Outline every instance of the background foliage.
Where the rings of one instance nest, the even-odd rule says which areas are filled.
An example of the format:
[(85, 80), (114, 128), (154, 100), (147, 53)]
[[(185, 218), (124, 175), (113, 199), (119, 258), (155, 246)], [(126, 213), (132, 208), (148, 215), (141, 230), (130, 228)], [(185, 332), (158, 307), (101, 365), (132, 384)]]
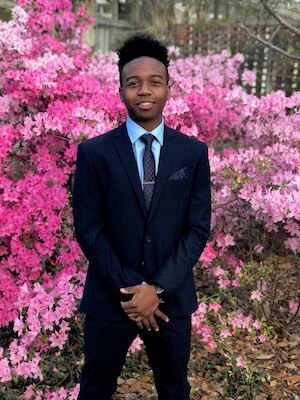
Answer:
[[(115, 55), (94, 53), (82, 40), (83, 32), (91, 22), (82, 6), (74, 10), (70, 0), (57, 1), (19, 0), (19, 6), (14, 9), (12, 21), (0, 24), (0, 156), (0, 220), (1, 279), (0, 284), (0, 379), (4, 398), (49, 399), (75, 399), (78, 392), (78, 380), (82, 362), (82, 317), (77, 310), (85, 279), (86, 263), (75, 240), (72, 226), (71, 189), (78, 143), (113, 128), (123, 120), (126, 114), (118, 96), (118, 74)], [(299, 285), (296, 277), (283, 303), (284, 315), (279, 321), (273, 319), (277, 287), (271, 279), (283, 259), (294, 265), (299, 249), (300, 234), (299, 225), (299, 166), (299, 92), (287, 98), (283, 92), (275, 92), (260, 99), (246, 92), (237, 82), (239, 78), (250, 85), (255, 77), (253, 71), (245, 71), (240, 78), (238, 72), (243, 59), (242, 54), (230, 55), (227, 51), (206, 57), (196, 56), (181, 59), (177, 48), (170, 48), (173, 59), (170, 69), (173, 94), (165, 109), (166, 123), (183, 132), (203, 140), (209, 145), (213, 190), (213, 227), (211, 237), (195, 272), (199, 285), (199, 308), (193, 317), (194, 332), (202, 343), (221, 357), (228, 371), (237, 371), (246, 377), (256, 373), (240, 347), (237, 353), (236, 345), (246, 339), (254, 346), (269, 340), (272, 333), (271, 325), (290, 323), (299, 310)], [(130, 352), (138, 350), (141, 344), (138, 338), (132, 345)]]

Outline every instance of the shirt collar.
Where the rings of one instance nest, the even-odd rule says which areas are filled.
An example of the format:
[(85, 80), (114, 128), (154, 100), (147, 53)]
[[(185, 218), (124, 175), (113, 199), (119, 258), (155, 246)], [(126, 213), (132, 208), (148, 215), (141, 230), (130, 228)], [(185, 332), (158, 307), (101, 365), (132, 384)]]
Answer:
[(147, 131), (128, 116), (126, 120), (126, 126), (129, 138), (132, 144), (133, 144), (146, 132), (151, 132), (152, 135), (157, 139), (161, 146), (163, 145), (164, 127), (164, 121), (163, 117), (161, 122), (156, 128), (151, 131)]

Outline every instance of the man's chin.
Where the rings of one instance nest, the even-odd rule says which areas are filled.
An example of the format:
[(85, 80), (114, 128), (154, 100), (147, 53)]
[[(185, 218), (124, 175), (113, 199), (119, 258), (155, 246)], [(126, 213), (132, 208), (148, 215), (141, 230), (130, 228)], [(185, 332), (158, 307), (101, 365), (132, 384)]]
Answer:
[(138, 114), (140, 115), (130, 116), (132, 120), (133, 119), (136, 122), (149, 122), (154, 121), (157, 119), (152, 117), (154, 116), (147, 114), (149, 115), (145, 114), (147, 115), (142, 115)]

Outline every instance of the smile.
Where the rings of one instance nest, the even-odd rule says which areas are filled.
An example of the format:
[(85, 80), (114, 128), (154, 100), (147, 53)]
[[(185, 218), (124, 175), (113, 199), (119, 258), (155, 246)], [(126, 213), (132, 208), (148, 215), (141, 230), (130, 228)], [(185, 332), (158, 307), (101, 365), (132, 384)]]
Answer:
[(137, 103), (137, 106), (142, 109), (148, 109), (152, 108), (152, 107), (154, 103), (153, 102), (149, 102), (143, 101), (145, 102), (141, 102)]

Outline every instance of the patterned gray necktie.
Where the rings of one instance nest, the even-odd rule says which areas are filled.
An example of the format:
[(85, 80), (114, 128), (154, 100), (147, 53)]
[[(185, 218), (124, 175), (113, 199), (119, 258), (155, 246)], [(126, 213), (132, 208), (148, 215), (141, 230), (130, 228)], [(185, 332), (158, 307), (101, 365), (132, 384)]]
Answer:
[(149, 209), (153, 193), (155, 180), (155, 162), (153, 153), (151, 147), (152, 147), (152, 143), (155, 138), (152, 134), (143, 134), (140, 139), (146, 144), (145, 149), (143, 157), (144, 177), (143, 184), (143, 188), (147, 212)]

